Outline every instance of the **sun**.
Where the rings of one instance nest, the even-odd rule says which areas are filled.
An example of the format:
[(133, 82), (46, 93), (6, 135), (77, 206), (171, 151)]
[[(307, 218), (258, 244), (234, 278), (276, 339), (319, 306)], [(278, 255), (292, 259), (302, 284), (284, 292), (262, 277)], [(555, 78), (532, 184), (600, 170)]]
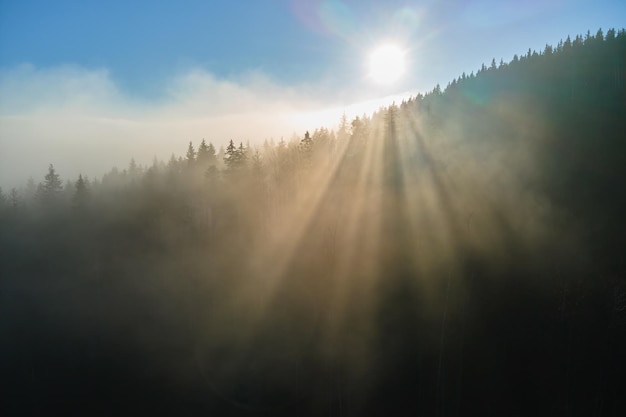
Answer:
[(406, 66), (405, 61), (405, 52), (397, 45), (389, 43), (376, 47), (371, 53), (369, 57), (369, 75), (376, 83), (385, 84), (389, 84), (395, 82), (403, 75)]

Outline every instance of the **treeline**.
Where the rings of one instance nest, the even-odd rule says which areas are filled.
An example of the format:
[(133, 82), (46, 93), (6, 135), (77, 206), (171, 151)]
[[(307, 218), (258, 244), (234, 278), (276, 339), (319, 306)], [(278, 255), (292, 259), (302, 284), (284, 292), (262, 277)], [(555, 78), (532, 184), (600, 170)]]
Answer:
[(103, 413), (167, 412), (196, 415), (201, 412), (235, 415), (264, 412), (277, 415), (492, 414), (621, 415), (626, 408), (621, 381), (626, 343), (626, 268), (622, 251), (626, 243), (626, 198), (622, 182), (626, 175), (626, 32), (622, 29), (581, 36), (483, 68), (441, 87), (350, 121), (343, 117), (335, 129), (321, 128), (287, 140), (250, 144), (231, 140), (225, 148), (189, 142), (185, 154), (142, 167), (132, 160), (125, 170), (114, 169), (98, 180), (81, 177), (64, 183), (52, 164), (41, 181), (0, 195), (1, 329), (6, 338), (0, 357), (11, 413), (27, 404), (32, 414), (52, 410), (86, 413), (96, 404)]

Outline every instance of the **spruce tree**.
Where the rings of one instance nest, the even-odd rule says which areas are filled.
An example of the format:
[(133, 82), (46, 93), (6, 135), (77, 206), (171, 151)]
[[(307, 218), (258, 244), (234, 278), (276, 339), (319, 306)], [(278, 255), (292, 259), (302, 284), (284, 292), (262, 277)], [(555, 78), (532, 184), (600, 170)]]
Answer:
[(196, 159), (199, 164), (203, 165), (207, 163), (209, 156), (209, 149), (207, 144), (206, 143), (205, 139), (202, 139), (201, 143), (198, 148)]
[(224, 158), (224, 162), (228, 169), (233, 169), (237, 167), (238, 163), (238, 152), (236, 147), (232, 139), (231, 139), (226, 149)]
[(198, 149), (196, 159), (199, 165), (203, 168), (207, 168), (207, 167), (215, 165), (217, 160), (216, 152), (215, 148), (212, 143), (207, 144), (205, 140), (203, 139)]
[(196, 154), (195, 150), (191, 141), (190, 140), (188, 147), (188, 149), (186, 153), (186, 159), (189, 166), (193, 165), (196, 159)]
[(48, 171), (44, 178), (44, 183), (39, 185), (38, 191), (39, 197), (41, 202), (45, 204), (49, 204), (58, 202), (60, 195), (63, 189), (63, 185), (61, 180), (59, 174), (57, 174), (52, 164), (50, 164)]
[(303, 157), (306, 161), (310, 161), (312, 155), (313, 149), (313, 141), (311, 138), (310, 134), (307, 130), (304, 137), (300, 142), (299, 147), (301, 153)]
[(215, 165), (217, 161), (216, 149), (212, 143), (209, 143), (207, 150), (208, 154), (208, 161), (209, 165)]
[(249, 147), (244, 147), (243, 143), (241, 142), (240, 141), (240, 145), (237, 150), (238, 154), (238, 167), (242, 167), (246, 165), (247, 165), (248, 157), (248, 151)]
[(139, 173), (139, 168), (134, 158), (131, 158), (129, 165), (128, 171), (129, 175), (131, 178), (135, 178)]
[(84, 208), (89, 198), (89, 191), (88, 187), (87, 182), (82, 176), (82, 174), (80, 174), (78, 179), (75, 184), (75, 192), (73, 198), (73, 204), (75, 208)]

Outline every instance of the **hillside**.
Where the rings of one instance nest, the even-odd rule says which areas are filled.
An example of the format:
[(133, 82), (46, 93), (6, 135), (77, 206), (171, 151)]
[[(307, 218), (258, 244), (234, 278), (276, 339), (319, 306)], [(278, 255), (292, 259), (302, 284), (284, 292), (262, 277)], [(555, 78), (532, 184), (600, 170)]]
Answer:
[(621, 415), (626, 408), (622, 378), (626, 368), (626, 266), (623, 253), (626, 242), (626, 32), (622, 30), (576, 37), (480, 70), (452, 81), (449, 85), (350, 121), (343, 119), (337, 129), (320, 127), (292, 140), (254, 147), (235, 140), (219, 151), (210, 142), (190, 143), (184, 157), (113, 170), (99, 180), (76, 179), (65, 184), (52, 164), (42, 182), (0, 194), (0, 318), (3, 415), (52, 413), (64, 414), (293, 415), (477, 415), (482, 414)]

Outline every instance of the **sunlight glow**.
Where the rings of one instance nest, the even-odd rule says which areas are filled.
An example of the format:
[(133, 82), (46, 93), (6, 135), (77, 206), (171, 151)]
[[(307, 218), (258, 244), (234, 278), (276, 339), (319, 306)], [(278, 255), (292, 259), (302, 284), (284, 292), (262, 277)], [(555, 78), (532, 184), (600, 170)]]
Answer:
[(405, 53), (401, 48), (394, 44), (384, 44), (374, 49), (370, 55), (369, 60), (369, 76), (376, 82), (382, 84), (389, 84), (398, 80), (403, 74), (405, 70)]
[(389, 103), (400, 102), (408, 97), (415, 96), (415, 92), (408, 90), (400, 93), (382, 96), (378, 98), (354, 102), (348, 105), (338, 105), (330, 107), (289, 113), (286, 112), (281, 115), (286, 119), (281, 123), (284, 125), (293, 126), (302, 131), (309, 129), (312, 126), (335, 126), (341, 118), (344, 113), (349, 121), (358, 116), (360, 117), (365, 114), (372, 114), (384, 107)]

